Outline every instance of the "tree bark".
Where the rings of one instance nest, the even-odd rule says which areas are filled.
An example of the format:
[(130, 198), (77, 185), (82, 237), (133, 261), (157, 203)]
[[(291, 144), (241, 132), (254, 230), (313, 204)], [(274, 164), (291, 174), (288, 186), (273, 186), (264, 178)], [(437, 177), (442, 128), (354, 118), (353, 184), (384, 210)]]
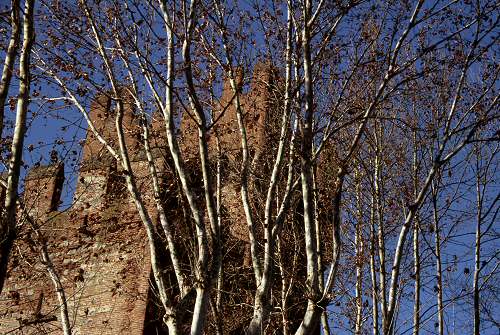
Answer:
[(379, 259), (379, 290), (382, 321), (382, 329), (385, 329), (387, 317), (387, 292), (386, 285), (387, 281), (386, 276), (386, 264), (385, 257), (386, 253), (385, 240), (384, 217), (382, 193), (383, 182), (382, 177), (382, 152), (383, 134), (380, 122), (376, 119), (375, 124), (375, 129), (374, 133), (375, 137), (375, 147), (376, 145), (374, 164), (374, 201), (377, 223), (378, 224), (377, 239), (378, 244), (377, 247)]
[(376, 214), (375, 215), (376, 210), (375, 197), (376, 196), (372, 195), (370, 215), (370, 269), (372, 289), (372, 325), (373, 335), (379, 335), (379, 326), (378, 297), (379, 291), (377, 282), (376, 267), (376, 260), (375, 256), (377, 247), (376, 236), (376, 218), (375, 220)]
[[(481, 267), (481, 241), (482, 231), (481, 227), (482, 223), (482, 210), (483, 200), (481, 188), (480, 171), (476, 171), (476, 204), (477, 208), (476, 215), (476, 225), (475, 248), (475, 262), (473, 284), (473, 298), (474, 320), (474, 335), (480, 335), (480, 291), (479, 282)], [(479, 170), (479, 164), (476, 164), (476, 169)]]
[(356, 309), (355, 326), (354, 335), (362, 335), (363, 311), (362, 291), (363, 275), (363, 246), (362, 233), (363, 211), (361, 183), (361, 178), (359, 168), (355, 169), (355, 175), (357, 208), (357, 218), (355, 230), (355, 245), (356, 251), (355, 255), (356, 267), (356, 276), (355, 297)]
[(10, 253), (16, 236), (16, 207), (18, 196), (18, 188), (24, 143), (24, 138), (26, 130), (26, 119), (29, 102), (30, 80), (30, 60), (32, 47), (35, 38), (33, 17), (34, 7), (34, 0), (26, 0), (24, 12), (23, 31), (23, 43), (20, 56), (19, 83), (19, 90), (17, 102), (16, 120), (15, 125), (11, 148), (11, 157), (8, 167), (8, 176), (4, 212), (0, 224), (0, 294), (4, 285)]
[(320, 320), (322, 309), (317, 306), (320, 297), (319, 286), (319, 277), (317, 259), (318, 258), (316, 240), (315, 210), (313, 201), (312, 168), (312, 162), (311, 157), (313, 141), (313, 131), (314, 99), (311, 53), (310, 47), (311, 41), (309, 21), (311, 17), (312, 5), (310, 0), (305, 0), (303, 10), (302, 44), (304, 79), (304, 92), (305, 108), (304, 121), (302, 127), (301, 165), (301, 177), (304, 224), (304, 234), (306, 254), (306, 292), (308, 299), (306, 310), (303, 320), (296, 332), (296, 335), (300, 335), (311, 334), (318, 325)]
[(437, 203), (437, 187), (436, 183), (433, 183), (432, 197), (433, 213), (433, 217), (435, 233), (435, 248), (436, 266), (437, 292), (438, 326), (438, 335), (444, 335), (444, 313), (443, 296), (442, 273), (441, 246), (440, 229), (440, 223), (438, 210)]
[[(59, 274), (54, 266), (52, 260), (48, 251), (47, 243), (44, 236), (41, 234), (39, 226), (33, 221), (30, 221), (37, 237), (37, 241), (40, 246), (40, 251), (42, 262), (45, 267), (52, 282), (54, 287), (59, 304), (60, 314), (60, 320), (64, 335), (70, 335), (72, 334), (67, 301), (64, 288), (60, 279)], [(28, 215), (27, 213), (24, 214)]]
[[(95, 22), (91, 13), (85, 2), (82, 2), (85, 14), (91, 26), (92, 30), (97, 46), (97, 50), (102, 58), (107, 77), (111, 85), (113, 97), (117, 104), (116, 109), (115, 127), (117, 134), (119, 150), (118, 153), (111, 149), (110, 152), (121, 166), (124, 171), (127, 189), (137, 209), (139, 217), (144, 225), (148, 239), (150, 252), (152, 270), (153, 274), (160, 298), (162, 304), (165, 310), (164, 320), (171, 334), (177, 334), (175, 312), (167, 293), (167, 283), (162, 273), (163, 269), (160, 263), (158, 252), (155, 242), (156, 230), (136, 183), (136, 179), (130, 162), (129, 153), (126, 144), (123, 126), (123, 117), (124, 115), (122, 95), (118, 92), (118, 87), (116, 77), (113, 70), (113, 66), (108, 57)], [(96, 133), (95, 128), (91, 129)]]
[(11, 23), (11, 35), (5, 56), (5, 60), (0, 83), (0, 141), (2, 137), (4, 121), (4, 112), (5, 104), (10, 86), (13, 70), (19, 44), (20, 36), (20, 19), (19, 14), (20, 0), (11, 0), (11, 15), (10, 19)]
[[(414, 267), (414, 299), (413, 322), (413, 335), (418, 335), (420, 328), (420, 293), (421, 289), (420, 266), (420, 254), (419, 241), (420, 223), (420, 219), (417, 212), (413, 229), (413, 245)], [(413, 133), (413, 179), (414, 197), (417, 198), (418, 182), (417, 150), (417, 145), (416, 130)]]

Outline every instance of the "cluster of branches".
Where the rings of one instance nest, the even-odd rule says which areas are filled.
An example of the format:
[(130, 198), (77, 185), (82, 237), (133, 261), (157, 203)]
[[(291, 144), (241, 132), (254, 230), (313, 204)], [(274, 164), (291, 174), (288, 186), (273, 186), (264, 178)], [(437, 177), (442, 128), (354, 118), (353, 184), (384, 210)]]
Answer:
[[(251, 2), (208, 0), (174, 1), (39, 1), (40, 14), (33, 23), (33, 1), (25, 0), (23, 44), (20, 54), (18, 108), (5, 184), (7, 195), (2, 213), (1, 288), (15, 235), (18, 188), (29, 91), (30, 56), (34, 59), (31, 69), (47, 89), (47, 101), (62, 101), (70, 111), (79, 112), (95, 138), (103, 145), (123, 172), (127, 189), (148, 236), (153, 276), (169, 334), (178, 334), (184, 326), (178, 316), (190, 310), (190, 334), (201, 334), (210, 326), (222, 335), (225, 325), (223, 300), (226, 245), (221, 234), (228, 219), (222, 212), (225, 182), (223, 156), (237, 156), (240, 196), (235, 209), (246, 222), (253, 276), (252, 315), (246, 327), (247, 334), (263, 334), (280, 328), (283, 334), (333, 333), (332, 328), (348, 327), (358, 335), (371, 328), (374, 334), (417, 333), (436, 320), (438, 332), (443, 335), (450, 306), (460, 301), (472, 301), (472, 308), (461, 312), (474, 318), (474, 334), (499, 322), (488, 309), (499, 302), (492, 292), (492, 306), (481, 299), (484, 290), (494, 291), (498, 273), (497, 229), (494, 224), (498, 211), (498, 73), (499, 5), (494, 1), (406, 1), (383, 3), (376, 1), (295, 1)], [(186, 222), (195, 231), (188, 263), (174, 236), (174, 225), (162, 200), (162, 183), (152, 150), (152, 117), (162, 123), (161, 130), (187, 212)], [(268, 113), (272, 115), (273, 149), (261, 154), (249, 138), (251, 106), (242, 103), (251, 70), (260, 58), (278, 73)], [(148, 207), (138, 187), (124, 124), (124, 86), (141, 120), (141, 151), (146, 153), (155, 207)], [(110, 142), (89, 115), (90, 102), (97, 93), (107, 93), (116, 104), (116, 141)], [(0, 100), (2, 117), (19, 42), (19, 1), (12, 1), (12, 37), (5, 54)], [(289, 294), (297, 286), (301, 272), (305, 280), (303, 315), (296, 327), (290, 327)], [(225, 112), (238, 123), (238, 156), (228, 152), (221, 141), (226, 130), (217, 125)], [(194, 166), (179, 137), (179, 119), (190, 119), (196, 142)], [(286, 235), (294, 224), (300, 224), (300, 244), (295, 246), (293, 268), (282, 256), (290, 241)], [(161, 248), (167, 249), (176, 281), (176, 289), (172, 292), (160, 260)], [(472, 257), (473, 278), (456, 270), (459, 261), (449, 261), (451, 254)], [(446, 292), (446, 280), (457, 282), (457, 277), (463, 279), (461, 292)], [(232, 97), (227, 107), (221, 96), (224, 79), (228, 82)], [(202, 179), (201, 191), (189, 181), (192, 171)], [(32, 51), (34, 23), (38, 28), (38, 40)], [(58, 292), (65, 292), (52, 265)], [(258, 167), (263, 160), (268, 169), (262, 174)], [(64, 330), (72, 333), (66, 313)], [(164, 236), (164, 245), (157, 244), (158, 234)], [(216, 155), (211, 154), (216, 138)]]

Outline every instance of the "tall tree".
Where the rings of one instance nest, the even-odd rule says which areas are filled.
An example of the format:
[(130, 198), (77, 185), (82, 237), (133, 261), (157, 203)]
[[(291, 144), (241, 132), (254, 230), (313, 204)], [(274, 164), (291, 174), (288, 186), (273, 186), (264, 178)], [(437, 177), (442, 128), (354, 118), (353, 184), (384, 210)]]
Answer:
[[(23, 25), (23, 42), (20, 54), (19, 67), (19, 89), (17, 101), (16, 119), (10, 152), (10, 158), (8, 166), (8, 172), (6, 193), (4, 208), (1, 214), (0, 223), (0, 292), (2, 291), (6, 276), (10, 253), (16, 236), (16, 216), (17, 208), (18, 190), (24, 147), (24, 140), (26, 129), (26, 122), (30, 97), (30, 68), (31, 52), (34, 41), (34, 0), (26, 0), (24, 8)], [(19, 25), (19, 17), (17, 14), (18, 3), (13, 3), (12, 14), (13, 35), (12, 48), (10, 43), (6, 56), (6, 65), (4, 69), (4, 73), (9, 80), (2, 81), (2, 94), (7, 94), (12, 68), (13, 58), (15, 55), (16, 34), (15, 30), (17, 25)], [(5, 101), (5, 97), (2, 102), (2, 113)]]

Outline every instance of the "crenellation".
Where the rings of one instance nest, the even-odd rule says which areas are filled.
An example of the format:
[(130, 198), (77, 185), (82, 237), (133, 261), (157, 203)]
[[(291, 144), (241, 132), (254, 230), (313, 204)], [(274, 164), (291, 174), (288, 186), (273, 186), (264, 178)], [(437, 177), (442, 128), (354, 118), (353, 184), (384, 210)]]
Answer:
[[(50, 253), (63, 282), (72, 316), (73, 334), (125, 334), (136, 335), (147, 334), (150, 326), (155, 324), (154, 292), (150, 286), (151, 269), (149, 248), (145, 231), (126, 187), (125, 173), (110, 153), (88, 128), (82, 158), (72, 209), (57, 215), (45, 215), (56, 210), (64, 177), (64, 166), (58, 164), (31, 170), (25, 182), (25, 199), (38, 199), (32, 196), (37, 192), (44, 195), (31, 204), (34, 211), (41, 212), (35, 216), (42, 219)], [(248, 255), (248, 235), (244, 213), (241, 211), (238, 170), (241, 158), (241, 139), (232, 98), (233, 94), (226, 80), (218, 112), (226, 110), (209, 137), (209, 149), (211, 158), (216, 156), (215, 133), (219, 136), (225, 161), (223, 175), (226, 181), (222, 189), (225, 229), (228, 233), (224, 238), (239, 246), (231, 250), (244, 256), (237, 258), (243, 275), (251, 269)], [(247, 125), (248, 141), (254, 160), (267, 144), (269, 129), (276, 126), (274, 122), (277, 103), (272, 101), (278, 72), (268, 64), (256, 64), (250, 83), (250, 93), (240, 92), (242, 111)], [(10, 269), (10, 277), (17, 280), (8, 280), (5, 292), (19, 292), (23, 300), (35, 306), (38, 292), (44, 291), (42, 315), (37, 320), (56, 334), (60, 334), (58, 307), (52, 284), (42, 265), (28, 271), (14, 261), (22, 258), (33, 259), (37, 258), (36, 249), (20, 238)], [(120, 97), (123, 102), (123, 122), (125, 139), (137, 187), (152, 219), (156, 224), (157, 216), (149, 164), (143, 148), (138, 118), (135, 114), (131, 98), (126, 87), (120, 87)], [(166, 186), (160, 198), (174, 208), (165, 208), (176, 215), (179, 201), (172, 169), (168, 167), (169, 159), (163, 116), (154, 115), (151, 124), (151, 153), (162, 186)], [(89, 116), (95, 128), (114, 150), (118, 149), (115, 123), (116, 103), (108, 91), (96, 96), (90, 107)], [(193, 183), (201, 190), (202, 185), (199, 173), (194, 169), (198, 147), (198, 132), (192, 119), (184, 115), (180, 125), (181, 150)], [(36, 334), (36, 326), (21, 325), (19, 321), (12, 320), (13, 315), (27, 321), (29, 318), (21, 314), (31, 312), (37, 306), (24, 310), (18, 305), (11, 305), (17, 300), (13, 297), (0, 302), (0, 309), (8, 305), (5, 316), (0, 317), (0, 333), (21, 327), (24, 334)], [(178, 239), (188, 230), (180, 218), (174, 218), (175, 234)], [(237, 84), (242, 88), (246, 79), (242, 70), (236, 69)], [(229, 334), (238, 334), (241, 324), (227, 325)], [(236, 307), (231, 313), (244, 313)], [(200, 190), (199, 199), (204, 199)]]
[(51, 165), (32, 168), (28, 173), (25, 179), (24, 201), (29, 213), (36, 217), (41, 217), (51, 212), (56, 211), (59, 207), (62, 189), (64, 182), (64, 163), (56, 163)]

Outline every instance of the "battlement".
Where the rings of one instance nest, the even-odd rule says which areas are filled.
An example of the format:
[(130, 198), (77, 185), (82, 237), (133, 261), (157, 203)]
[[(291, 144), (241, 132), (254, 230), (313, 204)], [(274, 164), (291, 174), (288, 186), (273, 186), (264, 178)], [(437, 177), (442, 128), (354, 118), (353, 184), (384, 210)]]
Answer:
[[(90, 106), (89, 116), (96, 130), (114, 149), (118, 149), (116, 127), (115, 123), (116, 119), (116, 101), (113, 100), (109, 92), (103, 92), (95, 97)], [(127, 89), (124, 87), (120, 89), (120, 97), (123, 103), (123, 118), (122, 123), (126, 137), (126, 145), (131, 152), (137, 151), (140, 147), (140, 140), (138, 134), (140, 129), (138, 117), (135, 113), (132, 98)], [(83, 148), (82, 165), (83, 169), (101, 168), (107, 165), (112, 158), (104, 146), (94, 135), (90, 127), (87, 130), (86, 140)]]
[[(236, 69), (236, 80), (238, 86), (243, 87), (245, 82), (249, 82), (249, 93), (240, 92), (239, 97), (246, 128), (248, 145), (252, 152), (258, 152), (266, 146), (266, 134), (272, 133), (272, 129), (276, 127), (276, 115), (281, 113), (277, 111), (276, 106), (278, 105), (276, 92), (280, 90), (279, 75), (278, 70), (268, 62), (260, 62), (255, 65), (251, 77), (247, 79), (241, 69)], [(221, 146), (224, 153), (234, 159), (241, 150), (241, 137), (234, 104), (234, 93), (231, 87), (229, 78), (225, 77), (220, 102), (214, 107), (215, 113), (214, 117), (217, 121), (214, 130), (218, 134)], [(198, 152), (198, 133), (195, 121), (185, 113), (182, 118), (180, 128), (182, 152), (190, 156), (196, 156)], [(214, 137), (210, 136), (209, 149), (213, 155), (216, 147)]]
[(60, 202), (62, 189), (65, 177), (64, 174), (64, 163), (56, 163), (46, 166), (40, 166), (32, 168), (28, 173), (25, 179), (24, 202), (30, 214), (36, 217), (40, 217), (50, 212), (55, 211), (58, 209)]
[[(150, 286), (150, 264), (148, 242), (142, 222), (126, 188), (123, 170), (89, 128), (82, 150), (82, 157), (72, 208), (54, 215), (46, 215), (58, 209), (64, 178), (64, 167), (62, 163), (36, 167), (30, 170), (25, 180), (25, 200), (35, 218), (40, 219), (55, 268), (59, 271), (73, 318), (73, 332), (80, 334), (149, 334), (148, 325), (159, 322), (155, 310), (154, 294)], [(48, 331), (60, 333), (57, 322), (58, 305), (53, 288), (42, 264), (34, 263), (35, 270), (20, 265), (19, 258), (35, 259), (39, 256), (31, 244), (20, 238), (10, 264), (9, 275), (16, 281), (9, 281), (5, 290), (9, 296), (0, 306), (4, 313), (1, 319), (0, 332), (25, 328), (29, 334), (32, 326), (25, 326), (26, 322), (38, 321)], [(255, 66), (249, 85), (249, 93), (241, 92), (241, 104), (247, 128), (249, 146), (254, 159), (264, 150), (275, 125), (276, 115), (281, 115), (276, 94), (279, 88), (277, 71), (266, 62)], [(141, 128), (127, 89), (121, 88), (125, 139), (138, 189), (152, 219), (157, 217), (148, 165), (140, 136)], [(225, 111), (215, 127), (221, 141), (222, 150), (228, 162), (227, 173), (235, 173), (230, 165), (237, 165), (240, 151), (240, 133), (233, 103), (233, 91), (226, 79), (220, 105), (216, 107), (216, 114)], [(239, 242), (239, 247), (230, 249), (237, 254), (236, 262), (249, 264), (248, 260), (243, 262), (248, 235), (237, 184), (229, 179), (221, 189), (225, 216), (224, 224), (229, 226), (229, 233), (224, 238)], [(118, 149), (115, 122), (116, 105), (108, 91), (96, 96), (90, 106), (89, 115), (96, 130), (113, 148)], [(173, 174), (166, 165), (167, 142), (165, 138), (165, 123), (162, 116), (154, 115), (151, 125), (151, 145), (153, 158), (161, 177)], [(164, 192), (165, 209), (172, 218), (176, 235), (181, 241), (186, 228), (185, 220), (179, 212), (181, 200), (173, 182)], [(187, 162), (198, 154), (198, 132), (193, 120), (184, 115), (180, 127), (182, 153)], [(215, 136), (210, 136), (209, 148), (211, 156), (216, 153)], [(237, 70), (237, 82), (242, 88), (245, 82), (244, 72)]]
[[(82, 159), (74, 196), (73, 208), (82, 213), (99, 211), (116, 199), (127, 198), (127, 192), (121, 168), (105, 147), (95, 136), (89, 126), (83, 148)], [(279, 75), (277, 70), (268, 63), (258, 63), (254, 68), (252, 77), (248, 78), (251, 90), (247, 93), (241, 92), (240, 101), (247, 128), (247, 138), (251, 154), (257, 157), (269, 141), (269, 136), (276, 127), (276, 115), (281, 114), (277, 109), (276, 95), (279, 90)], [(64, 166), (60, 163), (36, 167), (29, 171), (25, 183), (25, 200), (35, 216), (42, 216), (57, 209), (60, 201), (62, 188), (64, 181)], [(128, 89), (121, 87), (120, 92), (123, 103), (123, 124), (126, 143), (133, 168), (144, 197), (148, 198), (151, 191), (148, 187), (148, 169), (140, 135), (141, 130)], [(240, 150), (240, 132), (233, 103), (234, 93), (226, 77), (218, 113), (223, 113), (214, 128), (218, 133), (223, 152), (229, 161), (237, 163)], [(116, 106), (109, 92), (103, 92), (95, 97), (90, 106), (89, 116), (97, 132), (118, 151), (115, 121)], [(165, 154), (167, 142), (164, 136), (164, 118), (154, 114), (152, 123), (151, 140), (152, 153), (160, 173), (166, 172)], [(188, 160), (197, 156), (198, 146), (198, 132), (192, 119), (184, 115), (181, 124), (181, 151)], [(239, 198), (232, 186), (226, 185), (223, 190), (231, 219), (236, 230), (243, 232), (233, 234), (243, 240), (247, 239), (243, 225), (239, 230), (239, 224), (245, 219), (230, 209), (238, 207)], [(236, 69), (237, 84), (243, 86), (245, 79), (242, 69)], [(212, 156), (216, 153), (215, 136), (209, 136), (209, 149)]]
[[(62, 163), (34, 167), (28, 171), (25, 181), (24, 201), (31, 215), (38, 223), (47, 242), (53, 263), (58, 272), (64, 287), (73, 319), (73, 332), (80, 334), (143, 334), (148, 303), (150, 267), (147, 239), (141, 222), (125, 188), (124, 175), (104, 146), (88, 130), (83, 149), (82, 160), (77, 182), (73, 206), (66, 211), (53, 213), (59, 206), (64, 178), (64, 167)], [(19, 259), (40, 259), (27, 226), (21, 226), (22, 231), (9, 268), (9, 277), (16, 280), (8, 280), (5, 290), (8, 299), (0, 301), (1, 316), (0, 333), (18, 329), (31, 334), (35, 331), (40, 323), (47, 332), (60, 333), (57, 318), (59, 306), (53, 287), (41, 262), (36, 262), (30, 267), (19, 266)], [(138, 120), (129, 101), (125, 101), (123, 122), (126, 140), (137, 184), (146, 205), (152, 209), (153, 201), (147, 162), (143, 151), (137, 136)], [(95, 98), (90, 107), (90, 117), (97, 131), (116, 149), (115, 112), (112, 99), (104, 93)], [(158, 164), (162, 165), (162, 156), (157, 146), (153, 146), (153, 155)]]

